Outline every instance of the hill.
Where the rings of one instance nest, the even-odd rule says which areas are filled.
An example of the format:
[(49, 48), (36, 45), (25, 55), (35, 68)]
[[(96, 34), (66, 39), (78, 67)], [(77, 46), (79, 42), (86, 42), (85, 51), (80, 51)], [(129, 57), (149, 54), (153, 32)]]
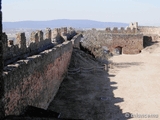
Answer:
[(21, 28), (25, 29), (26, 28), (31, 29), (29, 28), (36, 29), (42, 29), (47, 27), (52, 28), (66, 27), (81, 28), (98, 28), (115, 27), (125, 27), (129, 24), (124, 23), (114, 22), (104, 22), (89, 20), (77, 20), (61, 19), (57, 19), (57, 20), (41, 21), (27, 21), (11, 22), (3, 22), (3, 28), (6, 29), (13, 29), (17, 28), (15, 29)]

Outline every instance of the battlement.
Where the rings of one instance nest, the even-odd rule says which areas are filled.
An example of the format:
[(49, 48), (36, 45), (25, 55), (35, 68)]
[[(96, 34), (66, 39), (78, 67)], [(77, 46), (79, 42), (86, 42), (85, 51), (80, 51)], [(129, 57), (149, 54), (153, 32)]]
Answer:
[(14, 45), (12, 40), (7, 41), (7, 35), (3, 32), (3, 38), (5, 49), (5, 58), (9, 57), (5, 61), (5, 66), (3, 70), (3, 80), (4, 93), (3, 100), (4, 108), (3, 108), (5, 115), (18, 115), (29, 105), (41, 108), (46, 109), (51, 101), (52, 101), (58, 90), (61, 83), (67, 72), (71, 57), (74, 46), (79, 48), (79, 44), (81, 39), (82, 34), (78, 34), (70, 41), (65, 41), (60, 44), (55, 44), (52, 40), (52, 33), (56, 33), (57, 35), (53, 34), (57, 37), (58, 35), (59, 37), (60, 29), (55, 29), (52, 32), (50, 29), (46, 29), (45, 39), (43, 39), (43, 32), (41, 31), (32, 32), (31, 34), (29, 46), (26, 46), (26, 42), (25, 33), (18, 33), (16, 39), (16, 44)]
[[(9, 64), (4, 67), (3, 76), (5, 76), (11, 74), (12, 74), (12, 72), (19, 68), (23, 67), (24, 64), (26, 64), (26, 66), (30, 64), (30, 62), (37, 61), (37, 63), (40, 59), (41, 62), (40, 58), (45, 58), (45, 56), (49, 56), (47, 55), (51, 53), (51, 52), (55, 53), (61, 52), (63, 51), (64, 53), (67, 48), (65, 47), (70, 46), (72, 46), (72, 42), (68, 41), (67, 41), (61, 44), (56, 45), (56, 46), (49, 49), (43, 51), (36, 55), (32, 55), (25, 58), (26, 59), (19, 60), (13, 63)], [(60, 54), (57, 56), (57, 53), (56, 56), (57, 58), (58, 56), (59, 58)], [(59, 49), (65, 49), (65, 50), (60, 51), (62, 50)], [(79, 34), (78, 36), (80, 36)], [(38, 58), (39, 60), (37, 60)]]
[(19, 59), (22, 59), (27, 56), (35, 54), (45, 49), (47, 49), (53, 46), (53, 43), (52, 45), (51, 40), (49, 36), (48, 37), (48, 32), (46, 35), (46, 39), (43, 39), (43, 32), (41, 31), (36, 31), (38, 32), (33, 32), (32, 31), (31, 36), (28, 47), (26, 44), (26, 40), (25, 33), (20, 33), (16, 34), (16, 38), (15, 45), (13, 44), (13, 40), (9, 40), (9, 42), (7, 36), (4, 32), (3, 34), (4, 46), (3, 44), (4, 51), (4, 55), (3, 53), (4, 59), (4, 65), (6, 65), (15, 61)]
[(5, 115), (19, 115), (24, 109), (28, 105), (33, 105), (33, 106), (41, 108), (46, 109), (58, 90), (59, 86), (63, 79), (67, 71), (68, 65), (69, 65), (72, 52), (72, 43), (71, 41), (67, 41), (65, 42), (47, 50), (45, 50), (36, 55), (29, 56), (22, 60), (19, 60), (15, 62), (4, 67), (3, 77), (4, 81), (5, 90), (4, 99), (3, 103), (5, 104)]
[[(74, 32), (67, 33), (67, 28), (58, 28), (51, 30), (50, 28), (46, 28), (45, 32), (45, 36), (44, 38), (44, 34), (42, 30), (33, 31), (30, 36), (29, 44), (26, 44), (26, 40), (25, 33), (17, 33), (16, 36), (15, 44), (12, 43), (14, 43), (13, 40), (8, 40), (7, 34), (3, 33), (3, 43), (4, 55), (3, 53), (4, 61), (4, 65), (6, 65), (11, 63), (17, 60), (22, 59), (28, 56), (36, 54), (46, 49), (48, 49), (58, 44), (64, 43), (63, 42), (68, 40), (67, 38), (69, 35), (70, 39), (73, 38), (76, 34), (75, 30)], [(61, 34), (64, 33), (65, 31), (65, 34)]]
[(122, 34), (136, 34), (137, 32), (136, 28), (134, 28), (132, 29), (128, 27), (126, 28), (123, 27), (119, 28), (116, 27), (112, 28), (109, 27), (104, 30), (108, 33)]

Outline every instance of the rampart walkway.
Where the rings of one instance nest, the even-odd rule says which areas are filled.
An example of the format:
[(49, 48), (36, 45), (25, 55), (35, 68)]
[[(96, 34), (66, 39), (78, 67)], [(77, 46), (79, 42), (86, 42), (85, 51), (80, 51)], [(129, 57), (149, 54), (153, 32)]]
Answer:
[[(90, 56), (83, 52), (79, 50), (75, 50), (73, 54), (70, 66), (70, 70), (73, 70), (73, 68), (82, 68), (84, 69), (82, 71), (77, 73), (78, 74), (68, 74), (68, 78), (67, 76), (62, 83), (60, 88), (57, 94), (54, 99), (51, 103), (48, 109), (51, 110), (61, 113), (61, 118), (83, 119), (86, 120), (119, 120), (116, 118), (121, 118), (122, 120), (126, 120), (125, 116), (124, 115), (119, 107), (114, 105), (115, 103), (122, 102), (124, 98), (117, 97), (119, 98), (115, 98), (113, 94), (113, 90), (118, 89), (115, 87), (111, 87), (112, 84), (117, 84), (114, 82), (110, 82), (109, 76), (114, 78), (114, 75), (108, 75), (107, 71), (104, 71), (103, 67), (94, 59)], [(93, 70), (89, 71), (89, 70), (85, 71), (84, 68), (101, 68), (99, 69)], [(74, 71), (78, 71), (79, 70), (75, 69)], [(71, 73), (73, 72), (68, 72)]]

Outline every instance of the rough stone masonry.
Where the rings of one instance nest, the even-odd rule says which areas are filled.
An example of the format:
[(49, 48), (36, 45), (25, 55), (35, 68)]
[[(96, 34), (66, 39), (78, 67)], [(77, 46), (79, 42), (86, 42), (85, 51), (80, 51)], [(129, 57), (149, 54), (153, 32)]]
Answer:
[(123, 28), (122, 27), (119, 31), (118, 28), (113, 28), (113, 30), (109, 29), (111, 28), (105, 28), (107, 29), (103, 31), (97, 30), (89, 30), (83, 33), (84, 37), (82, 44), (82, 46), (90, 51), (91, 51), (92, 54), (96, 55), (97, 48), (98, 49), (100, 49), (104, 47), (107, 47), (110, 52), (114, 54), (117, 47), (120, 47), (122, 49), (122, 53), (125, 54), (136, 54), (140, 53), (143, 48), (143, 34), (141, 34), (137, 33), (135, 29), (133, 29), (127, 28), (126, 30)]
[[(7, 36), (4, 32), (3, 35), (1, 29), (1, 42), (0, 40), (1, 48), (1, 71), (0, 92), (0, 119), (8, 115), (18, 115), (29, 105), (45, 109), (47, 109), (48, 105), (53, 99), (64, 77), (67, 72), (68, 67), (74, 46), (79, 48), (79, 42), (81, 39), (81, 34), (74, 34), (72, 41), (66, 41), (60, 44), (53, 44), (51, 41), (52, 35), (50, 29), (46, 29), (45, 39), (43, 39), (43, 31), (32, 32), (29, 46), (26, 45), (25, 33), (18, 33), (16, 40), (16, 45), (12, 44), (8, 41)], [(6, 54), (2, 54), (2, 50), (4, 50)], [(5, 66), (3, 68), (3, 61), (5, 62)], [(57, 40), (58, 40), (64, 37), (58, 37)], [(3, 71), (3, 76), (1, 75)]]
[(4, 90), (3, 81), (4, 83), (2, 75), (3, 69), (3, 50), (2, 35), (2, 17), (1, 4), (1, 0), (0, 1), (0, 118), (1, 120), (4, 116), (4, 105), (2, 101), (2, 99), (4, 95)]
[(72, 52), (72, 43), (69, 41), (56, 46), (53, 48), (40, 53), (41, 54), (31, 56), (24, 60), (20, 60), (14, 63), (15, 64), (9, 64), (6, 69), (10, 71), (5, 72), (4, 77), (4, 84), (5, 88), (4, 95), (4, 103), (5, 115), (19, 115), (28, 105), (35, 106), (40, 108), (47, 109), (47, 108), (49, 104), (52, 100), (56, 93), (67, 71), (68, 65), (69, 65)]

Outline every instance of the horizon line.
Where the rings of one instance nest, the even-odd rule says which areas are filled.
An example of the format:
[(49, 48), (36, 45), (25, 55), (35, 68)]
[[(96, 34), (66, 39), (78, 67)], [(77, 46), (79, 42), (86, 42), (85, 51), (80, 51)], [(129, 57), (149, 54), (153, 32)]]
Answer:
[[(37, 22), (48, 21), (61, 20), (84, 20), (89, 21), (100, 22), (107, 23), (105, 22), (109, 23), (113, 23), (112, 22), (116, 23), (120, 23), (129, 24), (126, 22), (119, 22), (111, 21), (113, 22), (109, 21), (99, 21), (101, 20), (97, 21), (99, 20), (86, 19), (52, 19), (50, 20), (27, 20), (13, 21), (3, 21), (2, 19), (2, 23), (7, 22)], [(130, 21), (129, 23), (131, 23)]]

